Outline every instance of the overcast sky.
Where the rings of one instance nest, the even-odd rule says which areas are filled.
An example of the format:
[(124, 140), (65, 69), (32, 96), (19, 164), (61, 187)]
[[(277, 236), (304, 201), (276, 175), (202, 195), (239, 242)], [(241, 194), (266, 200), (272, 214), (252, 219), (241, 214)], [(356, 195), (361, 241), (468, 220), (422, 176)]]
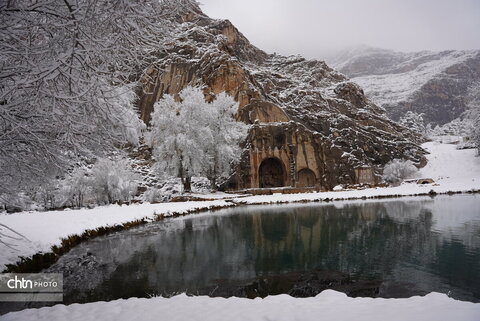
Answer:
[(360, 44), (389, 49), (405, 51), (457, 49), (480, 49), (480, 0), (269, 0), (199, 0), (203, 11), (212, 18), (228, 19), (256, 46), (270, 53), (275, 52), (283, 54), (301, 54), (307, 57), (320, 57), (326, 52)]

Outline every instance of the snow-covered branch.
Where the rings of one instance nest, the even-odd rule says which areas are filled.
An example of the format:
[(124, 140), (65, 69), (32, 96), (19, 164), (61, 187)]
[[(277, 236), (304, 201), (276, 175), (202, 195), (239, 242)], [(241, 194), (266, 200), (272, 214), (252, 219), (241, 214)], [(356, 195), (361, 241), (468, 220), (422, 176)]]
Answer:
[(126, 143), (136, 143), (143, 124), (138, 118), (134, 106), (135, 98), (135, 86), (145, 68), (155, 59), (179, 18), (195, 9), (196, 2), (188, 0), (177, 1), (169, 0), (110, 1), (84, 0), (13, 0), (0, 2), (0, 195), (29, 184), (42, 181), (61, 172), (72, 159), (82, 155), (98, 155)]

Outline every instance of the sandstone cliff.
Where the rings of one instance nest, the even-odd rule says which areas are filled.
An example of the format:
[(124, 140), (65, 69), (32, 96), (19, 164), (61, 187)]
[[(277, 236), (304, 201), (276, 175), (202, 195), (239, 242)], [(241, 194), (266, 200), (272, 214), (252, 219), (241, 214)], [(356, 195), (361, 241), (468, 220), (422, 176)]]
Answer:
[(173, 40), (166, 44), (165, 50), (146, 72), (143, 78), (139, 106), (142, 119), (149, 122), (154, 103), (165, 94), (175, 95), (188, 85), (201, 86), (208, 100), (224, 90), (239, 102), (238, 119), (252, 125), (241, 163), (229, 183), (230, 188), (294, 186), (314, 186), (329, 189), (338, 184), (373, 183), (378, 182), (378, 175), (385, 163), (394, 158), (407, 158), (419, 165), (424, 164), (423, 150), (413, 142), (417, 137), (408, 130), (391, 121), (384, 112), (367, 98), (360, 87), (328, 66), (323, 61), (307, 60), (298, 56), (287, 57), (268, 54), (255, 47), (227, 20), (212, 20), (197, 10), (195, 14), (184, 17)]

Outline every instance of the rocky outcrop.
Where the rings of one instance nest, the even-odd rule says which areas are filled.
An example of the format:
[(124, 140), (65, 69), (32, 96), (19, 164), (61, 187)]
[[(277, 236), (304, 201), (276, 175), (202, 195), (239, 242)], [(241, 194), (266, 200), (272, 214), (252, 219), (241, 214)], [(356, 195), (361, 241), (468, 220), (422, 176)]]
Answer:
[(409, 111), (424, 114), (425, 122), (437, 125), (442, 125), (457, 118), (468, 109), (468, 91), (473, 84), (480, 82), (480, 51), (456, 51), (403, 53), (374, 48), (362, 47), (340, 53), (329, 59), (334, 66), (364, 88), (368, 96), (376, 103), (385, 108), (390, 117), (397, 120)]
[(241, 162), (231, 179), (226, 185), (230, 189), (289, 186), (301, 187), (314, 185), (319, 188), (330, 189), (337, 184), (376, 183), (384, 164), (393, 158), (409, 158), (420, 166), (424, 163), (423, 150), (412, 142), (417, 139), (416, 135), (388, 119), (383, 110), (368, 100), (361, 88), (321, 61), (309, 60), (296, 56), (287, 57), (276, 55), (269, 55), (255, 47), (227, 20), (214, 20), (201, 14), (180, 25), (174, 40), (167, 44), (165, 50), (146, 72), (143, 78), (139, 106), (142, 118), (148, 123), (155, 102), (165, 94), (176, 95), (188, 85), (202, 87), (207, 100), (213, 99), (216, 94), (225, 91), (239, 101), (238, 120), (252, 125)]
[(250, 103), (239, 110), (238, 119), (248, 124), (261, 123), (265, 123), (286, 122), (290, 121), (290, 119), (283, 109), (274, 104), (267, 101), (256, 99), (252, 99)]

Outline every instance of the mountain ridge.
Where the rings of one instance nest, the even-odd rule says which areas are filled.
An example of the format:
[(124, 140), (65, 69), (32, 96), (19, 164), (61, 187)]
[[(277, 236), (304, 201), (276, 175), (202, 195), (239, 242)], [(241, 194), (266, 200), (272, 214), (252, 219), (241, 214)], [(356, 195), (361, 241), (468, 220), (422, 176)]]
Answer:
[(426, 122), (436, 125), (443, 125), (461, 116), (468, 108), (468, 93), (471, 87), (480, 81), (480, 50), (449, 50), (436, 52), (432, 51), (424, 51), (407, 53), (363, 46), (357, 49), (351, 49), (327, 58), (338, 70), (363, 87), (368, 97), (376, 103), (386, 109), (388, 115), (396, 121), (408, 111), (412, 111), (424, 115)]

